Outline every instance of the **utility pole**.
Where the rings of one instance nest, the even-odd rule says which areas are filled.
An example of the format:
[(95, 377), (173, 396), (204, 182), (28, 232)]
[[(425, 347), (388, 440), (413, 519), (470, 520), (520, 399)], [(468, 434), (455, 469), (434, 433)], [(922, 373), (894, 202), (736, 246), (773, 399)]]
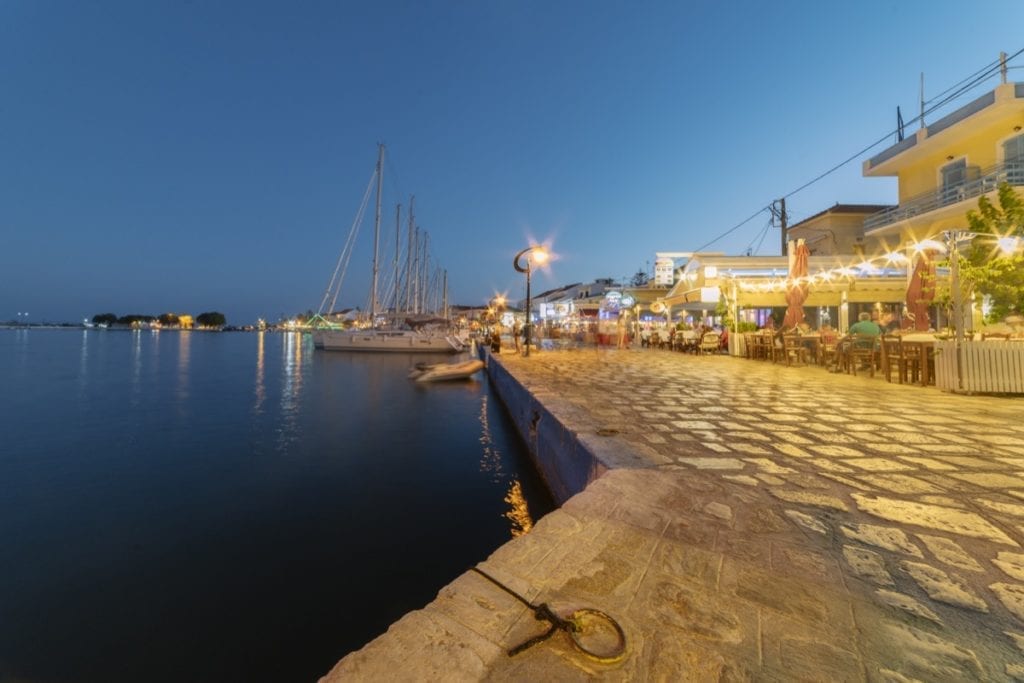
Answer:
[(925, 128), (925, 108), (924, 85), (924, 73), (921, 71), (920, 78), (920, 108), (919, 129)]
[(787, 255), (787, 244), (788, 238), (787, 229), (787, 217), (785, 205), (785, 197), (773, 203), (769, 210), (770, 210), (773, 222), (778, 217), (781, 230), (781, 253), (783, 256)]

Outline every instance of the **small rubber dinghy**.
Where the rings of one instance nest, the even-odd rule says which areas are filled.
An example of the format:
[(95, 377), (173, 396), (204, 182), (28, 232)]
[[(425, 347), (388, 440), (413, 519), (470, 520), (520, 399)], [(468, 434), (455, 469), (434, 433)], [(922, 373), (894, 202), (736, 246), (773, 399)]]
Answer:
[(450, 364), (451, 363), (431, 364), (418, 363), (408, 377), (418, 382), (462, 380), (469, 378), (484, 367), (484, 362), (480, 360), (470, 360), (465, 362)]

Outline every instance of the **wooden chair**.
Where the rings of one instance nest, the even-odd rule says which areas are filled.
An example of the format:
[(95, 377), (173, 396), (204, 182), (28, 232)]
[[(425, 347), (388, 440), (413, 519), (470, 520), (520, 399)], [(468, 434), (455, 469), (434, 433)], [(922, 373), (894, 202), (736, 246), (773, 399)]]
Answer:
[(872, 378), (874, 376), (878, 355), (878, 339), (877, 335), (859, 334), (854, 334), (850, 339), (848, 371), (856, 376), (859, 365), (866, 364)]
[(805, 365), (809, 356), (809, 349), (803, 344), (799, 335), (783, 335), (783, 356), (786, 363), (789, 366), (793, 365), (794, 359), (798, 364)]
[(825, 334), (823, 333), (820, 338), (819, 357), (819, 363), (826, 367), (838, 366), (838, 356), (837, 337), (832, 334)]
[(906, 381), (909, 365), (908, 358), (904, 352), (901, 337), (893, 335), (883, 335), (880, 340), (881, 356), (881, 368), (887, 382), (892, 383), (892, 369), (896, 369), (898, 381), (901, 385)]
[(716, 332), (706, 332), (701, 338), (699, 344), (698, 352), (701, 356), (706, 353), (718, 353), (720, 350), (720, 335)]

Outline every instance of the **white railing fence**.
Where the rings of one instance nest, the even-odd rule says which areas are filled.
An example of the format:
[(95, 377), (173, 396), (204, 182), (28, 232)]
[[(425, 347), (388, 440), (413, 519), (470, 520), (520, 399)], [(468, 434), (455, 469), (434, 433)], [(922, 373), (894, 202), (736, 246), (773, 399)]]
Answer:
[(963, 342), (960, 353), (961, 367), (958, 378), (956, 343), (951, 340), (937, 342), (935, 348), (935, 368), (937, 388), (948, 391), (957, 391), (971, 393), (1001, 393), (1024, 394), (1024, 343), (1019, 342), (987, 341), (982, 342), (968, 341)]

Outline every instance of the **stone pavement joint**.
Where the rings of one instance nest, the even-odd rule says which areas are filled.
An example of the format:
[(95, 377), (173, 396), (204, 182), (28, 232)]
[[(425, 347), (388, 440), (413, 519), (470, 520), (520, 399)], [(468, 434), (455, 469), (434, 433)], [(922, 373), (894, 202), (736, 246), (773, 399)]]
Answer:
[(500, 366), (515, 382), (501, 391), (506, 404), (531, 399), (545, 413), (537, 434), (563, 429), (596, 458), (582, 491), (482, 562), (480, 567), (535, 601), (547, 602), (564, 614), (585, 606), (611, 614), (627, 633), (627, 654), (618, 662), (604, 663), (582, 655), (563, 633), (510, 659), (506, 650), (543, 629), (523, 605), (469, 573), (456, 578), (425, 609), (407, 615), (382, 636), (340, 661), (324, 680), (363, 679), (416, 680), (782, 680), (877, 681), (1020, 680), (1024, 674), (1024, 411), (1019, 399), (950, 395), (928, 388), (721, 356), (694, 356), (656, 350), (580, 350), (500, 357)]

